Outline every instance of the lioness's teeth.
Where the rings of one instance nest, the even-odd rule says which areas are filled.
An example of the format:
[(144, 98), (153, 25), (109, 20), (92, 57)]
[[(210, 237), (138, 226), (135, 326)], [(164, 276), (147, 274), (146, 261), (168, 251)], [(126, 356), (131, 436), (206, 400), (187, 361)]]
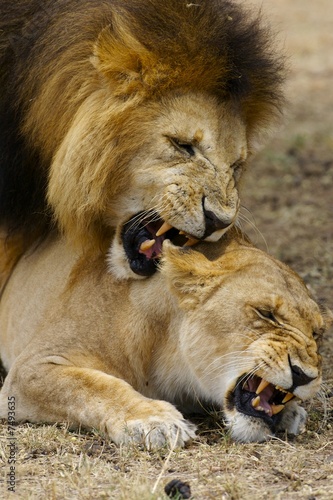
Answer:
[(200, 240), (194, 239), (196, 238), (191, 238), (187, 236), (185, 236), (189, 239), (188, 240), (183, 246), (185, 247), (190, 246), (192, 246), (198, 242)]
[(260, 394), (269, 384), (269, 382), (268, 382), (263, 379), (262, 379), (259, 385), (256, 390), (256, 394)]
[(158, 237), (162, 235), (174, 227), (165, 221), (156, 233), (157, 238)]
[(259, 406), (260, 402), (260, 396), (258, 395), (257, 397), (253, 399), (251, 403), (254, 408), (257, 408)]
[(274, 387), (281, 392), (286, 393), (287, 393), (287, 391), (281, 387), (277, 385)]
[(274, 415), (280, 412), (284, 409), (284, 405), (282, 404), (278, 405), (271, 405), (271, 409), (272, 415)]
[(291, 400), (294, 396), (295, 395), (291, 393), (287, 393), (282, 402), (282, 404), (284, 404)]
[(156, 241), (157, 240), (153, 239), (151, 240), (147, 240), (142, 243), (139, 250), (142, 252), (144, 252), (148, 250), (153, 247)]

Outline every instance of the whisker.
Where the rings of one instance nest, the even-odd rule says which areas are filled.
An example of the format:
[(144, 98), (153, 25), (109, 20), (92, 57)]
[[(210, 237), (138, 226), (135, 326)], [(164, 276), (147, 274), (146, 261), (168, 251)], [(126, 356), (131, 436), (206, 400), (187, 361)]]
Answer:
[(221, 364), (219, 359), (214, 360), (205, 370), (205, 376), (214, 376), (215, 373), (217, 377), (218, 376), (222, 376), (229, 373), (233, 371), (239, 371), (244, 370), (248, 371), (251, 361), (249, 357), (246, 359), (242, 358), (235, 358), (229, 362)]
[(236, 386), (237, 387), (241, 382), (243, 385), (247, 383), (247, 381), (255, 375), (265, 364), (264, 362), (261, 362), (248, 373), (244, 379), (243, 378), (239, 380)]
[(253, 228), (256, 233), (260, 236), (265, 246), (266, 251), (269, 251), (267, 242), (263, 234), (259, 229), (256, 223), (253, 215), (249, 209), (242, 205), (240, 210), (246, 210), (251, 216), (253, 220), (252, 220), (243, 213), (240, 211), (238, 216), (238, 220), (246, 222), (249, 226)]
[[(245, 374), (242, 378), (238, 380), (236, 386), (237, 388), (239, 384), (245, 384), (248, 380), (249, 379), (254, 376), (257, 371), (264, 365), (260, 363), (256, 366), (249, 372)], [(228, 374), (230, 367), (228, 370), (218, 371), (217, 367), (216, 369), (211, 371), (210, 376), (212, 381), (216, 380), (218, 378), (222, 377), (227, 374)], [(243, 365), (238, 363), (234, 365), (234, 369), (241, 371), (242, 369), (247, 370), (248, 370), (249, 363)], [(214, 375), (214, 371), (216, 372)]]
[[(249, 352), (248, 348), (244, 349), (232, 351), (219, 356), (212, 360), (205, 368), (205, 374), (207, 374), (212, 365), (218, 365), (213, 367), (212, 372), (218, 369), (221, 370), (221, 364), (224, 369), (231, 367), (237, 363), (237, 368), (241, 366), (247, 367), (249, 363), (249, 359), (248, 356)], [(244, 334), (239, 334), (251, 341), (254, 339)], [(228, 361), (225, 362), (226, 358)], [(231, 358), (230, 360), (227, 358)]]
[(145, 226), (154, 221), (159, 219), (159, 218), (154, 209), (150, 209), (136, 215), (136, 216), (131, 219), (131, 223), (129, 227), (128, 226), (128, 230), (132, 230), (138, 228), (141, 223), (145, 221), (144, 226)]

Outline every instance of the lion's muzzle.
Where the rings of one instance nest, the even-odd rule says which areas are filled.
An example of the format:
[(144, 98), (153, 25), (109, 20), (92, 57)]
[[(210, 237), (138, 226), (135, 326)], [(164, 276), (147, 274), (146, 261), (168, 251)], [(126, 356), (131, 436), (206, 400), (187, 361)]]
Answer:
[[(131, 270), (135, 273), (142, 276), (151, 276), (156, 270), (162, 250), (163, 241), (167, 239), (171, 240), (174, 245), (186, 247), (196, 244), (199, 240), (191, 235), (177, 229), (167, 222), (163, 221), (156, 213), (146, 217), (143, 212), (131, 218), (123, 227), (121, 235), (123, 245)], [(221, 237), (223, 233), (232, 226), (233, 222), (224, 222), (217, 217), (212, 211), (206, 210), (203, 205), (206, 224), (206, 230), (203, 239), (215, 241)]]

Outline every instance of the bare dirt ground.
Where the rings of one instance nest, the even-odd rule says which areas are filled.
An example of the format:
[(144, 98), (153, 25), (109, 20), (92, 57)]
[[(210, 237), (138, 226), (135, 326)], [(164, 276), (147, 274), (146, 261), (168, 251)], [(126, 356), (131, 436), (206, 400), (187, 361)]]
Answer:
[[(333, 499), (333, 331), (324, 340), (322, 348), (326, 394), (307, 405), (310, 417), (306, 433), (293, 440), (284, 436), (264, 444), (239, 445), (231, 442), (223, 426), (215, 419), (203, 424), (196, 442), (186, 449), (163, 454), (118, 448), (104, 441), (98, 434), (69, 432), (65, 427), (23, 425), (16, 429), (17, 446), (16, 457), (16, 494), (7, 491), (6, 476), (9, 472), (6, 424), (0, 427), (0, 470), (3, 483), (0, 487), (0, 498), (39, 499), (87, 499), (153, 500), (166, 498), (163, 486), (174, 477), (190, 483), (193, 498), (198, 500), (219, 499), (297, 499), (316, 500)], [(331, 0), (252, 0), (253, 5), (260, 6), (280, 32), (280, 38), (289, 57), (290, 72), (287, 87), (289, 103), (285, 124), (250, 166), (243, 190), (243, 215), (258, 227), (254, 231), (249, 222), (242, 222), (257, 244), (290, 265), (303, 276), (317, 297), (333, 309), (333, 90), (333, 4)]]

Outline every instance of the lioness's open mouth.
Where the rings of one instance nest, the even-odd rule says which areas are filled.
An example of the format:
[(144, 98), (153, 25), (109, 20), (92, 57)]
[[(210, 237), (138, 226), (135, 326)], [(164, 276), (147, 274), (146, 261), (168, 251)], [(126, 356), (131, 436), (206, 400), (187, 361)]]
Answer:
[(165, 239), (170, 239), (176, 246), (190, 246), (199, 241), (190, 235), (178, 230), (162, 219), (156, 214), (145, 218), (141, 217), (144, 214), (140, 213), (133, 217), (123, 226), (122, 235), (123, 245), (132, 271), (139, 275), (146, 276), (150, 276), (155, 272), (162, 249), (162, 244)]
[(229, 396), (231, 404), (236, 407), (239, 412), (254, 417), (260, 418), (266, 421), (270, 427), (274, 427), (280, 417), (281, 412), (283, 412), (286, 403), (294, 398), (295, 395), (278, 386), (276, 386), (257, 376), (251, 376), (245, 375), (239, 379), (234, 389)]

